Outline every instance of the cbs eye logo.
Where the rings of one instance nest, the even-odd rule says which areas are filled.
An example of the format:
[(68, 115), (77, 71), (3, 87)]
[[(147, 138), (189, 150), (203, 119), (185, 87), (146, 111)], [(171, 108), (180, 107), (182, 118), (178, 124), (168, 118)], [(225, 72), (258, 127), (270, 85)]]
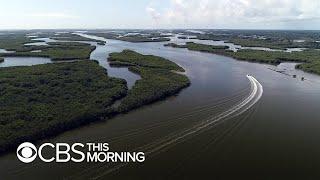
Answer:
[(29, 163), (35, 160), (37, 156), (37, 149), (32, 143), (26, 142), (19, 145), (19, 147), (17, 149), (17, 156), (19, 160), (25, 163)]

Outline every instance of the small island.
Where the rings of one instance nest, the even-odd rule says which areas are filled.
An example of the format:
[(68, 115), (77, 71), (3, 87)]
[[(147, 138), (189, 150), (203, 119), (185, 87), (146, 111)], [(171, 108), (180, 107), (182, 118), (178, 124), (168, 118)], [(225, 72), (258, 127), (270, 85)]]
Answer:
[(115, 66), (128, 67), (131, 72), (135, 73), (140, 75), (142, 79), (138, 80), (131, 90), (129, 90), (128, 95), (122, 99), (121, 103), (118, 108), (118, 112), (126, 112), (136, 108), (162, 99), (175, 94), (184, 88), (190, 86), (190, 81), (187, 76), (176, 72), (184, 72), (184, 69), (176, 64), (168, 60), (161, 57), (150, 55), (143, 55), (133, 51), (129, 50), (125, 50), (119, 53), (111, 53), (108, 59), (111, 65)]
[(0, 57), (0, 63), (4, 62), (4, 58)]
[(54, 135), (77, 126), (99, 120), (102, 117), (108, 116), (112, 115), (111, 105), (118, 99), (124, 97), (127, 93), (127, 89), (126, 82), (121, 79), (108, 77), (105, 70), (94, 61), (85, 61), (45, 64), (41, 65), (18, 67), (0, 68), (1, 93), (0, 104), (0, 153), (16, 147), (17, 144), (26, 141), (33, 141)]

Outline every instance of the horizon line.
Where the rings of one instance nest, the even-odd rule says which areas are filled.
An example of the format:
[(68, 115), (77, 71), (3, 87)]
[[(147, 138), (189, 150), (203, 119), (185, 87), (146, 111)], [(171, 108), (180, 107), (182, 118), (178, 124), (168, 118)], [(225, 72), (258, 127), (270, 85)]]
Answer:
[(264, 29), (260, 28), (256, 29), (250, 28), (11, 28), (5, 29), (7, 28), (1, 29), (0, 27), (0, 31), (24, 31), (43, 30), (246, 30), (250, 31), (259, 30), (266, 30), (285, 31), (320, 31), (320, 29), (283, 29), (277, 28), (271, 29)]

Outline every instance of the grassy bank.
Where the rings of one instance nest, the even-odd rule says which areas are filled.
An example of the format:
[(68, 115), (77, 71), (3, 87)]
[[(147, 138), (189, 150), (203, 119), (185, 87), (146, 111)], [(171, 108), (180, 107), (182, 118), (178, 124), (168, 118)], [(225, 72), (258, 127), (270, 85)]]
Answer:
[(104, 69), (96, 63), (92, 61), (81, 61), (77, 62), (39, 65), (28, 67), (22, 67), (0, 68), (0, 151), (5, 151), (24, 141), (32, 141), (43, 138), (92, 121), (98, 120), (101, 115), (109, 115), (107, 109), (115, 100), (120, 98), (126, 94), (127, 88), (124, 80), (108, 77)]
[(226, 56), (234, 58), (240, 60), (263, 63), (274, 64), (278, 64), (285, 61), (299, 62), (304, 63), (296, 67), (307, 72), (311, 72), (313, 73), (320, 74), (320, 51), (311, 49), (299, 52), (291, 52), (267, 51), (243, 49), (236, 52), (230, 51), (222, 47), (209, 45), (193, 43), (188, 43), (185, 45), (170, 45), (171, 47), (182, 48), (188, 48), (189, 50), (205, 52), (217, 54)]
[(108, 59), (111, 63), (113, 65), (129, 67), (129, 70), (140, 75), (142, 79), (138, 80), (131, 90), (129, 90), (128, 95), (124, 97), (119, 106), (118, 109), (119, 112), (126, 112), (136, 108), (156, 101), (178, 93), (182, 89), (189, 86), (190, 82), (188, 78), (184, 75), (175, 73), (174, 71), (182, 72), (185, 70), (173, 62), (166, 59), (160, 57), (149, 55), (143, 55), (130, 50), (125, 50), (120, 53), (112, 53)]

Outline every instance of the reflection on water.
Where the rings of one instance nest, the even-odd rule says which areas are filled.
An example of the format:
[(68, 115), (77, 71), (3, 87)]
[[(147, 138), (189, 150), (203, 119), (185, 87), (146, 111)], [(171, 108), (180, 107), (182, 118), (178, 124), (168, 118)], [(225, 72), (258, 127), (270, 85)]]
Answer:
[(302, 77), (304, 81), (315, 83), (320, 83), (319, 75), (308, 73), (305, 72), (301, 70), (297, 70), (295, 67), (300, 63), (298, 63), (285, 62), (278, 65), (277, 68), (278, 69), (282, 71), (283, 71), (289, 75), (293, 76), (297, 76), (295, 78), (298, 80), (303, 80), (301, 79)]
[(34, 38), (36, 39), (32, 39), (32, 41), (41, 41), (43, 42), (38, 42), (23, 44), (26, 46), (48, 46), (48, 44), (46, 43), (52, 42), (56, 42), (58, 41), (48, 38)]
[(5, 49), (1, 49), (0, 47), (0, 53), (14, 53), (14, 51), (9, 51)]
[(21, 66), (30, 66), (39, 64), (43, 64), (52, 63), (51, 59), (47, 58), (37, 57), (5, 57), (4, 60), (4, 62), (0, 63), (0, 67), (4, 67)]

